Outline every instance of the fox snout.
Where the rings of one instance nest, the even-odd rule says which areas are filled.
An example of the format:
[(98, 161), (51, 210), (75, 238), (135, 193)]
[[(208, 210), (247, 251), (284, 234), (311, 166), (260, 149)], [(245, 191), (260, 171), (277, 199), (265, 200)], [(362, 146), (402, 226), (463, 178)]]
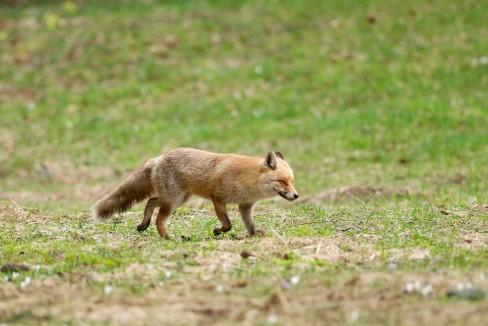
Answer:
[(296, 192), (290, 192), (280, 191), (279, 194), (280, 196), (289, 201), (293, 201), (299, 198), (299, 194)]

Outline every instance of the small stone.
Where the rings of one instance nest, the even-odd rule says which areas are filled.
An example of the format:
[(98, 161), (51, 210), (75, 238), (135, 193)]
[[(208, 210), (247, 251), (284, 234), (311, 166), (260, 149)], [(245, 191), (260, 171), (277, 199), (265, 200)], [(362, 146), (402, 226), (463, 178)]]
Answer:
[(243, 281), (240, 281), (236, 283), (236, 287), (241, 288), (243, 288), (247, 286), (248, 285), (246, 281), (245, 280), (241, 280)]
[(251, 257), (254, 257), (254, 254), (252, 252), (245, 250), (243, 250), (240, 255), (242, 259), (247, 259)]
[(394, 272), (397, 268), (397, 264), (396, 264), (392, 262), (388, 264), (388, 271), (390, 272)]
[(370, 24), (375, 24), (377, 21), (376, 17), (372, 15), (368, 15), (367, 18), (367, 22)]
[(286, 305), (286, 298), (279, 292), (275, 293), (273, 293), (268, 300), (265, 306), (268, 309), (270, 309), (275, 306), (280, 306), (285, 307)]
[(30, 270), (30, 266), (29, 266), (25, 264), (5, 263), (0, 269), (0, 271), (4, 273), (13, 272), (27, 271)]
[(293, 258), (291, 254), (287, 253), (283, 254), (282, 258), (286, 260), (292, 260)]
[(482, 300), (488, 297), (488, 294), (484, 291), (483, 290), (470, 287), (471, 288), (464, 288), (460, 290), (459, 289), (451, 290), (447, 291), (447, 296), (451, 298), (455, 298), (465, 300), (473, 301), (477, 301)]

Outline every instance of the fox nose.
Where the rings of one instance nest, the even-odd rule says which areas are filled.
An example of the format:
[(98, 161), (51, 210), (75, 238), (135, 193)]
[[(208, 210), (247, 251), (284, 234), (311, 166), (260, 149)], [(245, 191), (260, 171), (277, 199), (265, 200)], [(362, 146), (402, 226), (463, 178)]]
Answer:
[(295, 199), (299, 198), (299, 194), (298, 193), (294, 193), (293, 195), (294, 199)]

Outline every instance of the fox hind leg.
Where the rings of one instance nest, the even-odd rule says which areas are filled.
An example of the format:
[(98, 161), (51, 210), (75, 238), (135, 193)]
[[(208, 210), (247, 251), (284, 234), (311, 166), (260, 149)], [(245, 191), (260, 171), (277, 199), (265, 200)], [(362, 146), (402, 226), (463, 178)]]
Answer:
[(167, 204), (162, 204), (160, 207), (156, 220), (156, 227), (160, 236), (161, 237), (166, 239), (170, 237), (169, 236), (166, 227), (166, 222), (171, 213), (171, 205)]
[(151, 222), (152, 215), (154, 211), (155, 208), (159, 206), (159, 198), (155, 197), (149, 199), (146, 205), (144, 212), (144, 216), (143, 220), (137, 227), (137, 231), (141, 232), (146, 230), (149, 226)]
[(160, 202), (160, 208), (156, 220), (156, 227), (160, 236), (163, 238), (168, 239), (169, 237), (166, 226), (166, 222), (169, 217), (174, 211), (191, 197), (190, 195), (182, 192), (175, 198), (173, 202), (169, 203), (170, 202)]

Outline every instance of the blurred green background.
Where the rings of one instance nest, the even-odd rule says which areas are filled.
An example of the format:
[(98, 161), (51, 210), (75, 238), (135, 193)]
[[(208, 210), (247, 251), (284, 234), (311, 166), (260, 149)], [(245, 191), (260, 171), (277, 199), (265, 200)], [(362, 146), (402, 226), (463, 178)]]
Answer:
[(488, 184), (488, 46), (487, 3), (483, 1), (188, 1), (11, 1), (0, 4), (0, 198), (43, 207), (76, 209), (89, 207), (98, 194), (144, 160), (179, 146), (190, 146), (214, 151), (261, 155), (270, 150), (282, 151), (295, 169), (298, 189), (307, 195), (340, 187), (382, 187), (407, 190), (414, 200), (458, 204), (487, 201)]

